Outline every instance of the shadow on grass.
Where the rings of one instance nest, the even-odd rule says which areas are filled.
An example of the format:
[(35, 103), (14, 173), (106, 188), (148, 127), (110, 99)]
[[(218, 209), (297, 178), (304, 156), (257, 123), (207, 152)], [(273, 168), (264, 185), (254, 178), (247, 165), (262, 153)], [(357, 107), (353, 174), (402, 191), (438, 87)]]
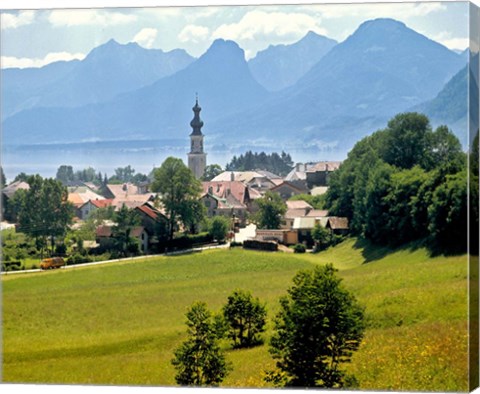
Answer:
[(449, 257), (462, 255), (467, 252), (462, 248), (455, 250), (450, 249), (439, 246), (434, 247), (428, 239), (421, 239), (397, 246), (388, 246), (376, 244), (362, 237), (358, 237), (354, 245), (354, 249), (361, 249), (361, 252), (364, 259), (364, 264), (381, 259), (392, 253), (403, 251), (413, 252), (424, 247), (426, 249), (430, 257), (444, 256)]
[(393, 247), (375, 244), (368, 240), (362, 237), (358, 237), (354, 245), (354, 249), (360, 249), (364, 260), (363, 264), (369, 263), (383, 258), (392, 253), (402, 251), (406, 251), (413, 252), (421, 248), (425, 247), (425, 242), (422, 240), (411, 242), (397, 247)]

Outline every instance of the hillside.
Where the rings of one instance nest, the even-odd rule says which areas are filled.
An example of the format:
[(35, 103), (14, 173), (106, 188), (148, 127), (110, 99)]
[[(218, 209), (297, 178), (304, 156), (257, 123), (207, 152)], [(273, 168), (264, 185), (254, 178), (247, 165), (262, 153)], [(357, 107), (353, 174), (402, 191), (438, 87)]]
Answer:
[[(8, 382), (28, 382), (134, 385), (173, 385), (174, 370), (170, 363), (173, 351), (185, 336), (184, 313), (194, 300), (204, 300), (212, 310), (218, 311), (235, 288), (247, 289), (267, 303), (268, 317), (272, 319), (279, 307), (278, 298), (285, 293), (296, 271), (332, 261), (339, 269), (345, 285), (365, 307), (368, 327), (364, 341), (347, 370), (355, 374), (362, 389), (374, 389), (440, 391), (465, 391), (467, 375), (467, 261), (466, 256), (430, 258), (424, 249), (378, 249), (360, 240), (350, 239), (318, 255), (247, 252), (239, 249), (205, 252), (174, 257), (158, 257), (149, 260), (31, 274), (2, 276), (3, 295), (3, 334), (4, 360), (3, 381)], [(233, 370), (224, 383), (228, 387), (260, 387), (265, 385), (262, 379), (265, 370), (273, 368), (273, 362), (265, 345), (253, 349), (227, 352), (227, 357), (233, 364)], [(272, 334), (270, 323), (266, 337)]]

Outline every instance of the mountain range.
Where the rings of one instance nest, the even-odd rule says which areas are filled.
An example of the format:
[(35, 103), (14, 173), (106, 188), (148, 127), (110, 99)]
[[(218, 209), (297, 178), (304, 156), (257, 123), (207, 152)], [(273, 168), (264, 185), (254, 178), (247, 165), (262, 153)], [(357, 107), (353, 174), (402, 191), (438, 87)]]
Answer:
[[(310, 33), (296, 44), (267, 48), (247, 63), (242, 49), (234, 41), (216, 40), (201, 58), (194, 59), (181, 50), (164, 53), (158, 50), (146, 50), (135, 44), (121, 45), (113, 41), (95, 49), (82, 61), (60, 63), (33, 70), (3, 70), (2, 102), (9, 102), (2, 112), (4, 144), (71, 142), (97, 140), (156, 139), (187, 138), (196, 92), (202, 109), (207, 144), (244, 144), (262, 140), (269, 146), (295, 143), (299, 145), (317, 144), (350, 146), (363, 136), (385, 126), (387, 120), (395, 114), (433, 100), (465, 65), (465, 56), (454, 52), (392, 19), (376, 19), (364, 23), (349, 37), (341, 43)], [(30, 88), (38, 94), (28, 93), (28, 78), (36, 80)]]
[(271, 45), (266, 49), (257, 53), (255, 57), (247, 62), (254, 78), (269, 91), (278, 91), (293, 85), (323, 57), (327, 53), (338, 43), (335, 40), (322, 36), (311, 31), (299, 41), (290, 45)]
[(150, 84), (166, 76), (173, 74), (187, 66), (195, 60), (186, 51), (178, 49), (168, 52), (156, 49), (146, 49), (141, 47), (136, 43), (129, 43), (123, 46), (112, 39), (106, 43), (92, 50), (83, 61), (56, 62), (41, 68), (21, 69), (8, 69), (2, 70), (2, 102), (6, 104), (2, 111), (2, 119), (26, 109), (40, 107), (74, 107), (89, 104), (96, 104), (112, 99), (119, 94), (137, 89)]

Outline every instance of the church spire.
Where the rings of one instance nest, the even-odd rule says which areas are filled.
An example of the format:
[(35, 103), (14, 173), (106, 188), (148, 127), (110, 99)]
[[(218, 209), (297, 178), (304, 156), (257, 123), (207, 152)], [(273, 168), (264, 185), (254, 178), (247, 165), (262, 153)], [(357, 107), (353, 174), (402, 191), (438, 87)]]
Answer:
[(201, 131), (201, 127), (202, 128), (204, 123), (203, 122), (200, 118), (200, 114), (201, 108), (198, 104), (198, 95), (196, 92), (196, 101), (195, 105), (192, 109), (194, 113), (194, 117), (190, 123), (191, 126), (193, 130), (191, 134), (189, 135), (203, 135)]

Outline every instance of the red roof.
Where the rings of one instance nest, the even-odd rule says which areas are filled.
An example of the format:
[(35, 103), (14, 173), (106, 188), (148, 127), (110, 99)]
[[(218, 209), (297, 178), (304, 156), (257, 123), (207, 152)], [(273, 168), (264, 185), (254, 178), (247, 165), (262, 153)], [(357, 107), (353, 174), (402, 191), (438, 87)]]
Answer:
[(156, 220), (158, 219), (160, 215), (164, 215), (161, 212), (145, 204), (137, 207), (135, 208), (139, 210), (148, 216), (153, 219)]
[(103, 200), (89, 200), (89, 202), (93, 205), (98, 208), (102, 208), (107, 207), (112, 205), (113, 199), (105, 199)]
[(102, 226), (98, 226), (96, 230), (96, 236), (99, 237), (111, 237), (112, 233), (112, 229), (111, 226), (101, 225)]

